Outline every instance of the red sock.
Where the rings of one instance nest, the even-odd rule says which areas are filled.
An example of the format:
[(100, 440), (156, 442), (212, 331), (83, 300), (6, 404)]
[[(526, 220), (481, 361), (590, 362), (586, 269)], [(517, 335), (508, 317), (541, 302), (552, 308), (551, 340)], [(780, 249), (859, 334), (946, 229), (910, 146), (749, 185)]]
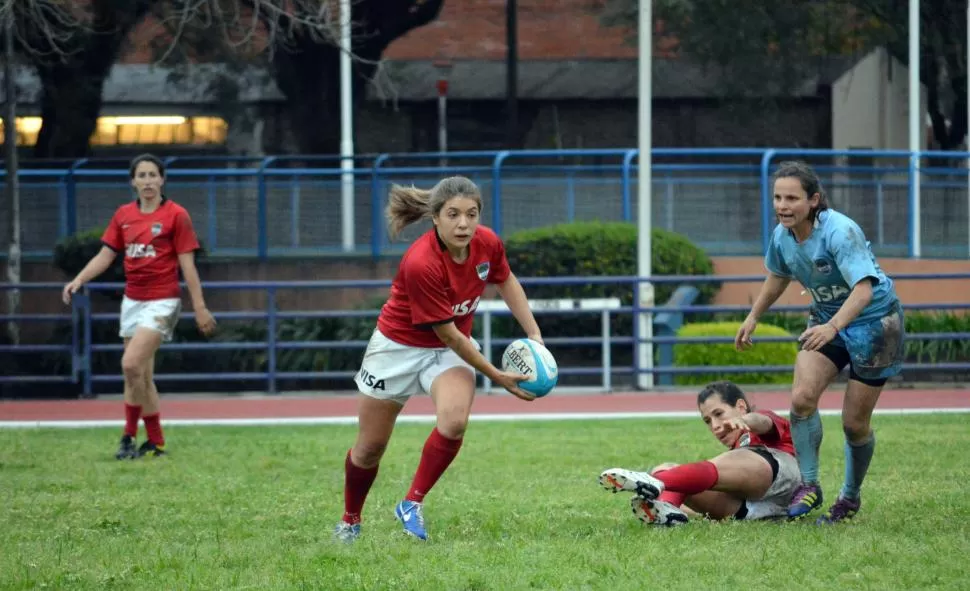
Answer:
[(142, 407), (125, 403), (124, 406), (126, 420), (125, 421), (124, 434), (133, 438), (137, 436), (138, 428), (138, 423), (140, 418)]
[(378, 466), (367, 469), (356, 466), (351, 459), (350, 449), (348, 451), (345, 461), (345, 486), (344, 490), (345, 506), (345, 512), (343, 516), (343, 521), (352, 525), (360, 523), (362, 509), (370, 489), (378, 474)]
[[(658, 498), (658, 500), (666, 502), (678, 508), (682, 506), (686, 499), (687, 495), (683, 493), (670, 491), (665, 489)], [(659, 474), (667, 470), (660, 470), (651, 474), (659, 478)]]
[(428, 437), (424, 446), (418, 468), (407, 496), (406, 500), (420, 503), (445, 471), (457, 455), (462, 445), (462, 439), (455, 440), (446, 438), (435, 428)]
[(160, 413), (155, 413), (155, 414), (142, 417), (144, 422), (147, 434), (148, 440), (159, 447), (163, 447), (165, 442), (160, 421)]
[(709, 461), (703, 461), (690, 464), (682, 465), (656, 473), (655, 477), (663, 482), (665, 486), (665, 491), (687, 495), (697, 494), (710, 489), (716, 485), (718, 478), (718, 472), (716, 466)]

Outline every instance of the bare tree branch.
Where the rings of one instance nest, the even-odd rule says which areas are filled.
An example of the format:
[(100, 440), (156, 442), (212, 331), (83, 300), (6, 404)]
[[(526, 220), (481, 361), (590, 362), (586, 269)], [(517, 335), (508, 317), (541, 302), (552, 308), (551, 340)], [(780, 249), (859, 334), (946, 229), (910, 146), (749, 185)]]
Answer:
[[(221, 45), (225, 50), (252, 54), (266, 52), (269, 60), (277, 49), (296, 50), (296, 38), (308, 38), (316, 43), (339, 45), (339, 23), (332, 2), (317, 0), (172, 0), (165, 3), (156, 14), (161, 27), (170, 35), (163, 52), (157, 57), (159, 62), (169, 61), (182, 45), (195, 46), (199, 35), (207, 35), (206, 45)], [(213, 31), (218, 31), (218, 42), (211, 38)]]
[(0, 0), (0, 22), (5, 22), (12, 17), (14, 24), (14, 36), (18, 51), (34, 58), (62, 58), (73, 53), (76, 49), (73, 43), (75, 37), (89, 29), (89, 25), (74, 2), (67, 0)]

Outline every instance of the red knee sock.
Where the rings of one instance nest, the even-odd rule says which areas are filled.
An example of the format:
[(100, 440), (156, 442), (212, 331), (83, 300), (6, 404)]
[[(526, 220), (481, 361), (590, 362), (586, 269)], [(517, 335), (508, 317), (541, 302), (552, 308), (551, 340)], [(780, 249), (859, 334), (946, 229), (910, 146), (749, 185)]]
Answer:
[(718, 472), (716, 466), (709, 461), (704, 461), (683, 465), (659, 472), (654, 476), (665, 484), (665, 492), (678, 493), (685, 495), (697, 494), (710, 489), (716, 485), (718, 478)]
[(406, 500), (420, 503), (445, 471), (457, 455), (462, 444), (462, 439), (447, 439), (435, 428), (427, 439), (423, 449), (418, 468), (407, 496)]
[(343, 521), (353, 525), (361, 522), (361, 514), (366, 498), (378, 472), (378, 466), (371, 468), (363, 468), (356, 466), (352, 461), (349, 449), (345, 461), (345, 486), (344, 490), (345, 510)]
[[(683, 493), (670, 491), (665, 488), (659, 497), (658, 500), (666, 502), (678, 508), (683, 505), (686, 499), (687, 495)], [(659, 479), (659, 474), (667, 470), (662, 470), (651, 473), (651, 474)]]
[(160, 413), (156, 413), (152, 415), (147, 415), (143, 417), (148, 439), (152, 443), (159, 447), (163, 447), (165, 442), (160, 420)]
[(142, 407), (125, 403), (124, 405), (125, 415), (125, 420), (124, 435), (134, 438), (137, 436), (139, 419), (141, 414)]

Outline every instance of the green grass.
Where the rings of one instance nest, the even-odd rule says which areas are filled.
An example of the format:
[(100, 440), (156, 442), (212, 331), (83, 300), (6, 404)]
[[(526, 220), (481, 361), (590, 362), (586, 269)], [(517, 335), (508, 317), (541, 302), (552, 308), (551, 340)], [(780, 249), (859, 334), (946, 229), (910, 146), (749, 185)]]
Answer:
[[(459, 458), (428, 498), (425, 513), (432, 540), (425, 544), (402, 536), (392, 510), (409, 485), (429, 425), (401, 425), (397, 430), (364, 513), (364, 537), (351, 547), (331, 542), (330, 533), (342, 510), (342, 462), (354, 434), (354, 427), (199, 428), (174, 426), (166, 431), (172, 455), (165, 459), (118, 462), (111, 458), (119, 434), (114, 430), (0, 430), (0, 588), (5, 589), (616, 589), (959, 589), (970, 575), (970, 501), (965, 454), (970, 438), (966, 414), (875, 418), (879, 444), (864, 492), (864, 508), (854, 523), (823, 529), (810, 524), (693, 522), (685, 527), (662, 530), (644, 527), (632, 517), (626, 496), (608, 494), (595, 484), (600, 470), (614, 466), (643, 467), (664, 461), (683, 462), (706, 458), (721, 451), (699, 420), (473, 423)], [(821, 471), (828, 501), (841, 483), (843, 458), (838, 418), (826, 418)]]

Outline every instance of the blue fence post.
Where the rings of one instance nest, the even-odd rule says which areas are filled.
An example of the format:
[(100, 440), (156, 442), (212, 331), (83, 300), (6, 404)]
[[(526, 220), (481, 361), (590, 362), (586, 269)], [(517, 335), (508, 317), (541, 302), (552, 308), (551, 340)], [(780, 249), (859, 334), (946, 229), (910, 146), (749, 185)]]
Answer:
[(72, 373), (72, 380), (74, 384), (78, 384), (82, 372), (86, 375), (85, 367), (89, 366), (87, 360), (89, 356), (88, 350), (82, 347), (82, 341), (81, 332), (84, 328), (86, 312), (89, 306), (89, 296), (84, 293), (77, 293), (72, 297), (71, 304), (71, 317), (72, 326), (71, 345), (72, 357), (71, 361)]
[(93, 397), (92, 380), (92, 329), (91, 300), (90, 291), (85, 289), (82, 296), (83, 306), (82, 305), (83, 328), (82, 361), (83, 380), (82, 397)]
[(770, 184), (770, 167), (771, 161), (776, 153), (776, 149), (769, 149), (764, 152), (761, 161), (761, 190), (762, 212), (762, 226), (761, 230), (762, 240), (762, 253), (766, 253), (769, 246), (772, 224), (773, 202), (772, 196), (773, 188)]
[(209, 212), (207, 223), (207, 235), (208, 249), (211, 254), (217, 247), (217, 199), (215, 177), (210, 175), (207, 180), (207, 205)]
[(567, 218), (567, 222), (573, 223), (575, 216), (575, 201), (576, 197), (575, 192), (575, 176), (573, 171), (567, 172), (566, 185), (566, 196)]
[(639, 360), (640, 340), (642, 336), (639, 329), (640, 301), (640, 297), (639, 293), (641, 284), (636, 280), (633, 284), (632, 318), (632, 374), (634, 387), (638, 387), (641, 370)]
[(884, 189), (881, 180), (876, 180), (876, 204), (877, 226), (877, 244), (882, 247), (885, 243), (884, 238)]
[[(663, 306), (676, 309), (675, 310), (660, 312), (654, 316), (654, 337), (675, 337), (683, 323), (684, 314), (677, 309), (692, 305), (699, 294), (699, 290), (693, 286), (680, 285)], [(674, 343), (664, 342), (657, 347), (659, 359), (659, 368), (666, 369), (672, 367), (675, 361), (674, 350)], [(659, 385), (669, 386), (674, 384), (673, 374), (666, 372), (660, 372), (657, 381)]]
[(276, 393), (277, 389), (276, 378), (277, 330), (276, 287), (267, 287), (267, 294), (267, 388), (269, 393)]
[(258, 171), (257, 188), (258, 186), (257, 203), (257, 252), (259, 260), (266, 260), (268, 257), (268, 204), (267, 185), (265, 172), (267, 167), (277, 159), (277, 156), (265, 158), (260, 165)]
[(627, 222), (632, 221), (631, 184), (632, 163), (633, 159), (638, 157), (639, 150), (635, 149), (630, 149), (624, 155), (621, 171), (621, 188), (622, 210), (622, 219)]
[(492, 215), (491, 226), (495, 233), (501, 236), (502, 230), (502, 215), (501, 192), (501, 168), (503, 161), (511, 155), (511, 151), (505, 150), (497, 153), (493, 161), (492, 196)]
[(378, 156), (374, 161), (371, 174), (371, 219), (372, 225), (371, 248), (372, 257), (376, 259), (381, 255), (384, 235), (384, 230), (381, 205), (383, 201), (380, 175), (382, 164), (391, 156), (385, 153)]
[(88, 162), (88, 158), (82, 158), (74, 162), (68, 170), (65, 177), (64, 229), (67, 237), (77, 232), (77, 205), (76, 182), (74, 171)]

